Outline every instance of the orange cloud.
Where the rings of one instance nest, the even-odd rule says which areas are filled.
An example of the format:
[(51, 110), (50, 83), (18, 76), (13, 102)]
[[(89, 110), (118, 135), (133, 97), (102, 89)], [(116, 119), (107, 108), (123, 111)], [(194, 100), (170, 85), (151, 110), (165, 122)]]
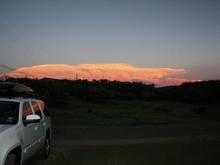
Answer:
[(22, 77), (35, 78), (39, 79), (47, 77), (47, 78), (62, 79), (83, 79), (94, 80), (94, 79), (98, 80), (103, 79), (123, 81), (140, 81), (148, 83), (153, 83), (160, 86), (173, 85), (177, 85), (182, 83), (186, 81), (195, 81), (190, 79), (177, 78), (178, 75), (186, 74), (187, 70), (180, 68), (146, 68), (136, 67), (126, 64), (85, 64), (75, 65), (53, 64), (47, 64), (45, 65), (40, 65), (28, 67), (24, 67), (18, 68), (11, 72), (6, 74), (7, 76), (12, 77)]

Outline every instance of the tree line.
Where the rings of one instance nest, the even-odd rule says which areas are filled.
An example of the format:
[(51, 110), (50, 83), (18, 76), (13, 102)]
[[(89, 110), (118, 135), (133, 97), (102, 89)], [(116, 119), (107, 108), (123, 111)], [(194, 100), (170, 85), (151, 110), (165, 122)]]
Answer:
[(25, 85), (29, 86), (34, 89), (36, 97), (40, 98), (46, 101), (48, 105), (55, 106), (60, 106), (68, 104), (71, 100), (75, 99), (80, 100), (97, 103), (103, 103), (107, 100), (144, 100), (148, 101), (155, 100), (165, 100), (185, 102), (192, 103), (201, 103), (205, 102), (210, 103), (219, 103), (220, 89), (220, 80), (215, 80), (196, 82), (188, 82), (178, 86), (172, 86), (156, 88), (154, 84), (145, 84), (141, 82), (124, 82), (104, 80), (95, 80), (91, 81), (85, 80), (59, 80), (46, 78), (42, 79), (33, 79), (21, 78), (17, 79), (13, 78), (10, 78), (6, 81), (21, 83)]

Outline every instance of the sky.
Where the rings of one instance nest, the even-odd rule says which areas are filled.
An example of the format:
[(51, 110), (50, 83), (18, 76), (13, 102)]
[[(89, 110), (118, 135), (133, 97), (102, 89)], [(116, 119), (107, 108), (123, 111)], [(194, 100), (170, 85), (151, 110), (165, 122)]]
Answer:
[(111, 64), (134, 67), (140, 69), (161, 69), (166, 68), (171, 69), (184, 70), (184, 72), (174, 72), (174, 74), (166, 75), (166, 78), (178, 78), (192, 80), (197, 80), (220, 79), (220, 0), (18, 0), (0, 0), (0, 72), (3, 73), (10, 71), (6, 68), (1, 66), (3, 65), (15, 68), (14, 72), (20, 68), (25, 67), (40, 66), (44, 64), (60, 64), (74, 67), (86, 64), (97, 65), (98, 68), (104, 64), (109, 67)]

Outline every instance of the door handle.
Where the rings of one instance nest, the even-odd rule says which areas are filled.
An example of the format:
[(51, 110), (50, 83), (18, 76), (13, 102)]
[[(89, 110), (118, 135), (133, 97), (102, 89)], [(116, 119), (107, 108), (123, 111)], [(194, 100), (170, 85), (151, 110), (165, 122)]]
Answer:
[(38, 129), (38, 127), (35, 127), (34, 130), (37, 131)]

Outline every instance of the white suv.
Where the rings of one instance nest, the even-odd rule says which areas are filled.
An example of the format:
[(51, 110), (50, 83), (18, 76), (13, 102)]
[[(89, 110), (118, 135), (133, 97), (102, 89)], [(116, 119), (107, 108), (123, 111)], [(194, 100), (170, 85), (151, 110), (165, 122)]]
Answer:
[[(1, 82), (0, 84), (0, 93), (3, 91), (4, 96), (0, 98), (0, 165), (20, 165), (27, 162), (31, 158), (40, 151), (43, 151), (44, 157), (47, 158), (50, 152), (51, 128), (51, 120), (48, 112), (46, 108), (45, 103), (41, 100), (28, 97), (24, 97), (25, 90), (30, 92), (30, 88), (23, 86), (19, 84), (11, 83), (3, 83), (3, 89), (1, 92)], [(17, 97), (14, 93), (9, 96), (4, 95), (6, 94), (9, 88), (11, 93), (15, 91), (21, 94), (22, 92), (22, 97)], [(8, 88), (5, 91), (5, 86)]]

